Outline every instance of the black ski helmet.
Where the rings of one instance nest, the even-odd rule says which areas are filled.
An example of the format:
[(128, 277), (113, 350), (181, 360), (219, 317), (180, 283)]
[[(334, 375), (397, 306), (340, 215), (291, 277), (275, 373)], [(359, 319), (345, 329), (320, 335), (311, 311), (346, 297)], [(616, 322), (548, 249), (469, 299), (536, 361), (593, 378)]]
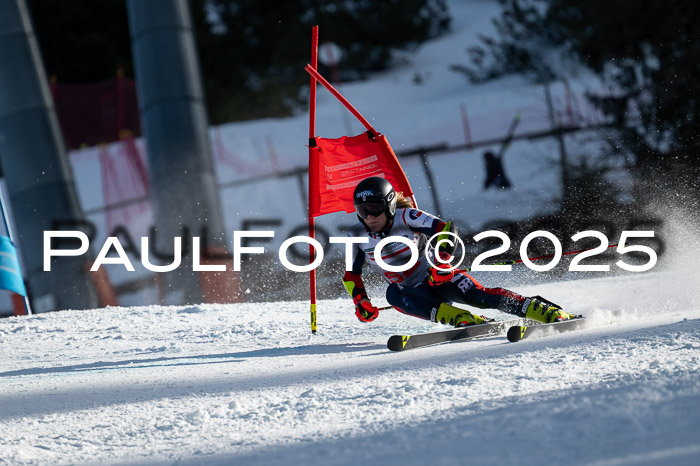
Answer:
[(353, 196), (353, 201), (357, 215), (364, 225), (364, 219), (369, 215), (376, 216), (385, 213), (388, 221), (392, 221), (394, 217), (396, 210), (397, 197), (394, 189), (390, 182), (383, 178), (379, 177), (370, 177), (363, 180), (356, 186)]

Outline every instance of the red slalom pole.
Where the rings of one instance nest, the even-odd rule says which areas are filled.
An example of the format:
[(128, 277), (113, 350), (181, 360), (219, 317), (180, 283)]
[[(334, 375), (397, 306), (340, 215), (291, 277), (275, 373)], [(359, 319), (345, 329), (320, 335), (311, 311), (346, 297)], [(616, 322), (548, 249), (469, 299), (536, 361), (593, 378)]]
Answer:
[[(316, 97), (316, 78), (312, 75), (310, 82), (309, 125), (309, 142), (315, 137)], [(317, 330), (316, 289), (316, 272), (314, 268), (310, 272), (310, 304), (311, 330), (312, 334), (316, 334)], [(312, 67), (314, 73), (317, 66), (318, 44), (318, 26), (312, 26), (312, 35), (311, 64), (306, 67)], [(308, 207), (309, 225), (309, 237), (315, 240), (315, 220), (310, 211), (311, 199), (309, 198), (307, 203)], [(311, 167), (317, 165), (312, 163), (313, 151), (311, 145), (309, 145), (309, 184), (313, 178)], [(310, 264), (312, 264), (315, 258), (315, 248), (309, 243), (309, 256)], [(308, 192), (310, 197), (311, 190), (309, 186)]]
[(350, 102), (346, 99), (324, 78), (316, 71), (316, 65), (313, 66), (309, 64), (304, 69), (311, 75), (313, 80), (318, 82), (325, 88), (345, 106), (363, 125), (368, 130), (375, 134), (377, 133), (368, 121), (354, 108)]
[(461, 101), (460, 108), (463, 127), (467, 148), (470, 148), (472, 145), (472, 140), (470, 126), (467, 111), (467, 107), (465, 103)]

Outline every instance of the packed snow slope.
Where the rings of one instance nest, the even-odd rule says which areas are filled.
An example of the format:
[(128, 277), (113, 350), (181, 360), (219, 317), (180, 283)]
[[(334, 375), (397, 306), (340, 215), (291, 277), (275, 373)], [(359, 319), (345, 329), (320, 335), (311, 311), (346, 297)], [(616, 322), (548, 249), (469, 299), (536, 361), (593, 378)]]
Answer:
[[(354, 316), (350, 300), (320, 301), (318, 335), (309, 334), (308, 303), (298, 302), (180, 307), (141, 307), (62, 312), (0, 320), (0, 463), (7, 464), (397, 464), (696, 464), (700, 454), (700, 310), (697, 275), (686, 269), (623, 275), (517, 288), (524, 294), (542, 294), (593, 321), (589, 330), (511, 344), (503, 337), (442, 345), (391, 354), (384, 345), (392, 333), (431, 331), (441, 327), (387, 310), (373, 324), (361, 324)], [(488, 316), (504, 318), (498, 311), (485, 311)]]

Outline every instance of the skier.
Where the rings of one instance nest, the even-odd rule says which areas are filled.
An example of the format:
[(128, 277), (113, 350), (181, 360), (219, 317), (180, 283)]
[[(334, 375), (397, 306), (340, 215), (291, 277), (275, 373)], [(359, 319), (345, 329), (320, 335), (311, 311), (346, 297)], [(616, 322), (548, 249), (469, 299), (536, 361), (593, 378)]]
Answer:
[[(435, 254), (430, 247), (431, 260), (436, 267), (431, 266), (425, 257), (421, 257), (414, 266), (404, 272), (392, 272), (379, 268), (386, 280), (390, 283), (386, 291), (386, 300), (400, 312), (416, 317), (457, 327), (482, 323), (486, 318), (455, 306), (451, 303), (460, 303), (482, 309), (490, 308), (545, 323), (567, 320), (573, 317), (558, 307), (538, 297), (526, 297), (502, 288), (486, 288), (464, 271), (449, 269), (449, 260), (456, 247), (447, 248), (444, 241), (438, 252), (440, 259), (435, 261)], [(396, 192), (391, 184), (383, 178), (372, 177), (362, 180), (355, 189), (353, 196), (355, 209), (360, 223), (352, 227), (348, 235), (352, 237), (369, 237), (369, 242), (353, 246), (352, 271), (346, 271), (343, 280), (346, 288), (353, 300), (358, 319), (363, 322), (371, 322), (378, 317), (379, 311), (370, 301), (362, 280), (362, 269), (366, 259), (378, 266), (374, 257), (374, 248), (381, 239), (391, 236), (400, 236), (408, 238), (417, 244), (419, 251), (423, 252), (426, 240), (436, 234), (456, 233), (456, 229), (451, 222), (446, 222), (426, 212), (414, 208), (411, 200)], [(386, 264), (396, 266), (406, 264), (411, 256), (411, 248), (400, 242), (392, 242), (382, 249), (382, 258)]]

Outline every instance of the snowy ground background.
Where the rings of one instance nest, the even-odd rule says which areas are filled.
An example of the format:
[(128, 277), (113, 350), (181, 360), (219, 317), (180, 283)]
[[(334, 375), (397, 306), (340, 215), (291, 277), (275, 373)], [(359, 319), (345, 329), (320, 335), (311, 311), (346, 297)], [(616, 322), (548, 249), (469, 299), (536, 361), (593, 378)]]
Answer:
[[(541, 294), (568, 305), (568, 310), (589, 316), (596, 327), (585, 331), (512, 344), (502, 337), (437, 346), (400, 353), (389, 353), (384, 344), (392, 333), (431, 331), (436, 326), (386, 310), (374, 324), (364, 325), (355, 320), (349, 300), (319, 302), (319, 334), (309, 334), (308, 303), (295, 302), (177, 307), (156, 306), (61, 312), (0, 320), (0, 464), (391, 464), (697, 464), (700, 453), (700, 315), (697, 274), (678, 269), (518, 288), (525, 294)], [(495, 310), (485, 314), (502, 318)]]
[[(7, 464), (385, 464), (657, 464), (692, 465), (700, 458), (700, 278), (695, 224), (686, 220), (674, 222), (667, 258), (651, 271), (517, 287), (525, 295), (541, 294), (590, 319), (591, 329), (512, 344), (503, 337), (453, 343), (393, 354), (386, 349), (386, 339), (394, 333), (423, 332), (443, 327), (387, 310), (372, 325), (357, 322), (349, 299), (320, 301), (317, 336), (309, 333), (308, 302), (249, 303), (179, 307), (152, 306), (59, 312), (0, 320), (0, 463)], [(505, 318), (499, 311), (483, 311), (488, 317)]]

